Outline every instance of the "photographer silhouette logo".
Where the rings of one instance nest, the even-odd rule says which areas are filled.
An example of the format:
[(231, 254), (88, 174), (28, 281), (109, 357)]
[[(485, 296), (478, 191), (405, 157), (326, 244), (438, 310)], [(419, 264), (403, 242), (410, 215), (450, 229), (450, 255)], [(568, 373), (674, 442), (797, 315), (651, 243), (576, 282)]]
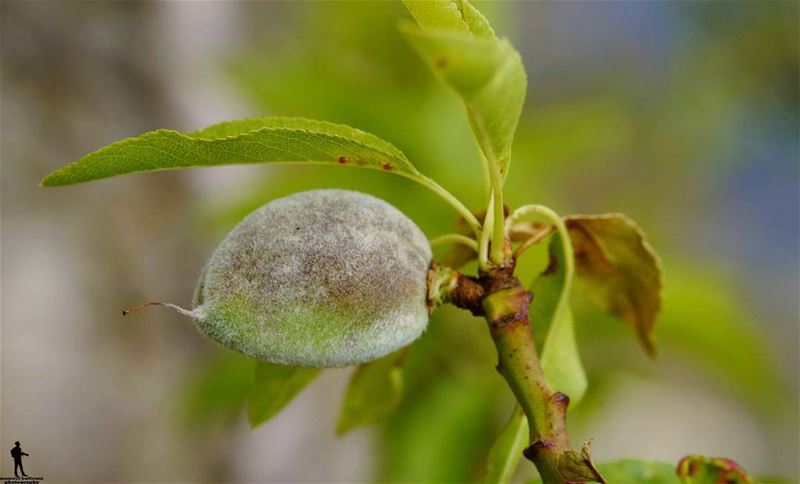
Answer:
[(4, 476), (0, 477), (0, 481), (4, 484), (14, 484), (18, 483), (31, 484), (31, 483), (35, 484), (43, 480), (43, 477), (31, 477), (25, 473), (23, 465), (23, 457), (29, 457), (28, 453), (24, 452), (19, 441), (16, 441), (10, 451), (10, 455), (13, 461), (14, 467), (14, 477), (8, 477)]

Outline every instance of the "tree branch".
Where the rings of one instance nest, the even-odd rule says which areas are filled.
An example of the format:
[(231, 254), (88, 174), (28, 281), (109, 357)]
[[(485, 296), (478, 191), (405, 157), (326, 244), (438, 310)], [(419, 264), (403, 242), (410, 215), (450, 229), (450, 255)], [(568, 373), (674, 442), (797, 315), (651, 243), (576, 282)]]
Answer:
[(568, 437), (566, 416), (569, 399), (567, 395), (553, 390), (547, 382), (542, 369), (531, 330), (528, 312), (532, 296), (513, 275), (513, 263), (506, 267), (492, 268), (476, 279), (446, 269), (448, 284), (439, 284), (441, 300), (469, 310), (475, 315), (483, 315), (487, 321), (492, 338), (498, 351), (498, 371), (508, 384), (526, 415), (530, 427), (529, 445), (523, 454), (535, 464), (545, 484), (555, 483), (562, 484), (593, 481), (606, 482), (591, 462), (587, 446), (578, 452), (572, 448)]

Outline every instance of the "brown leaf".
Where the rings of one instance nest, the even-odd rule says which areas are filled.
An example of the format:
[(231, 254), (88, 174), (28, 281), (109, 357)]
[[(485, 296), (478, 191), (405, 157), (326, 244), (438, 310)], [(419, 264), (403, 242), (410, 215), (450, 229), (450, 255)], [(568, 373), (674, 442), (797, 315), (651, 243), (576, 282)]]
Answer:
[(514, 259), (519, 258), (525, 250), (545, 239), (554, 229), (552, 225), (535, 222), (525, 222), (516, 224), (511, 228), (510, 241), (519, 243), (514, 251)]
[(467, 246), (462, 244), (454, 244), (452, 248), (440, 259), (440, 263), (445, 266), (455, 269), (458, 269), (469, 262), (477, 258), (477, 254), (474, 250)]
[(525, 221), (527, 222), (520, 222), (514, 225), (511, 229), (510, 238), (512, 242), (523, 242), (532, 237), (540, 237), (543, 232), (549, 233), (552, 227), (548, 224), (537, 222)]
[(659, 258), (647, 241), (643, 232), (633, 221), (621, 214), (603, 214), (599, 215), (572, 215), (564, 218), (571, 238), (575, 254), (576, 273), (583, 283), (586, 290), (610, 313), (622, 319), (634, 327), (641, 343), (649, 355), (655, 356), (655, 349), (652, 334), (657, 314), (661, 307), (662, 277), (662, 266)]

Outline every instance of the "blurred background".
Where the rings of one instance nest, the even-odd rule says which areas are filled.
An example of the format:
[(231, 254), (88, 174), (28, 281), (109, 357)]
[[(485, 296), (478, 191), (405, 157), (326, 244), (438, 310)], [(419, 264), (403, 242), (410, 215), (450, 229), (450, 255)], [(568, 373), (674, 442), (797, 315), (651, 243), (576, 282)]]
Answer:
[[(406, 399), (387, 423), (336, 437), (333, 430), (350, 369), (328, 370), (273, 421), (251, 431), (243, 410), (253, 364), (208, 342), (180, 315), (154, 309), (123, 320), (119, 310), (152, 298), (188, 305), (202, 265), (221, 237), (246, 213), (274, 198), (307, 188), (340, 187), (374, 193), (412, 217), (430, 237), (453, 231), (454, 213), (434, 196), (401, 177), (335, 167), (245, 166), (138, 175), (55, 189), (37, 187), (43, 175), (105, 144), (157, 128), (192, 130), (221, 120), (268, 114), (305, 116), (354, 125), (394, 142), (420, 169), (477, 209), (482, 186), (478, 155), (457, 98), (438, 84), (396, 31), (397, 19), (409, 17), (399, 2), (3, 2), (2, 13), (2, 299), (0, 444), (3, 476), (14, 470), (6, 453), (18, 439), (27, 453), (26, 471), (55, 482), (269, 481), (274, 482), (461, 482), (480, 479), (488, 448), (512, 411), (512, 396), (493, 369), (496, 357), (483, 321), (456, 309), (439, 310), (413, 349), (406, 368)], [(591, 2), (478, 3), (498, 32), (511, 38), (524, 58), (529, 80), (527, 101), (516, 139), (508, 189), (509, 204), (544, 203), (563, 213), (623, 212), (640, 222), (667, 267), (665, 305), (656, 333), (660, 356), (652, 361), (640, 349), (629, 326), (603, 316), (574, 293), (579, 344), (590, 381), (589, 394), (570, 414), (570, 435), (577, 444), (591, 437), (597, 462), (626, 457), (675, 461), (689, 452), (732, 457), (755, 474), (798, 480), (798, 100), (798, 2)], [(531, 281), (542, 254), (530, 253), (522, 273)], [(523, 462), (516, 478), (523, 481), (535, 472)]]

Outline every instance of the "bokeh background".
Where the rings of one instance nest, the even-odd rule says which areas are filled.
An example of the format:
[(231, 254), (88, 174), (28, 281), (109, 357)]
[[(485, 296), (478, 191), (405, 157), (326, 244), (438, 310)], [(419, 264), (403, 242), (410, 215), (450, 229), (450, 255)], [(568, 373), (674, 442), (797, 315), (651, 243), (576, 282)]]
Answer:
[[(488, 447), (512, 411), (511, 395), (493, 369), (495, 357), (484, 322), (452, 308), (438, 311), (412, 352), (406, 370), (406, 400), (385, 424), (338, 437), (332, 432), (350, 369), (328, 370), (273, 421), (251, 431), (243, 411), (253, 364), (204, 340), (180, 315), (154, 309), (123, 320), (119, 309), (153, 298), (188, 305), (199, 270), (217, 242), (245, 213), (274, 198), (304, 189), (341, 186), (382, 196), (414, 219), (430, 237), (452, 231), (454, 213), (431, 194), (400, 177), (335, 167), (245, 166), (138, 175), (55, 189), (37, 187), (43, 175), (107, 143), (160, 127), (191, 130), (225, 119), (270, 114), (306, 116), (351, 124), (393, 141), (424, 171), (477, 209), (482, 188), (477, 152), (457, 98), (437, 84), (396, 31), (397, 20), (408, 16), (399, 2), (1, 2), (2, 13), (2, 361), (0, 436), (3, 476), (13, 472), (7, 450), (19, 439), (28, 453), (26, 470), (54, 482), (270, 481), (275, 482), (464, 482), (480, 478)], [(625, 212), (639, 222), (663, 257), (666, 270), (665, 306), (656, 331), (660, 357), (648, 360), (625, 325), (600, 315), (576, 293), (578, 339), (591, 384), (586, 399), (569, 414), (574, 442), (592, 438), (596, 461), (628, 457), (672, 461), (688, 453), (729, 456), (756, 474), (797, 480), (798, 430), (798, 2), (584, 2), (478, 3), (499, 32), (510, 37), (524, 57), (530, 83), (508, 184), (509, 204), (544, 203), (563, 213)], [(538, 254), (531, 253), (523, 277), (534, 277)], [(534, 467), (522, 464), (516, 479), (530, 478)]]

